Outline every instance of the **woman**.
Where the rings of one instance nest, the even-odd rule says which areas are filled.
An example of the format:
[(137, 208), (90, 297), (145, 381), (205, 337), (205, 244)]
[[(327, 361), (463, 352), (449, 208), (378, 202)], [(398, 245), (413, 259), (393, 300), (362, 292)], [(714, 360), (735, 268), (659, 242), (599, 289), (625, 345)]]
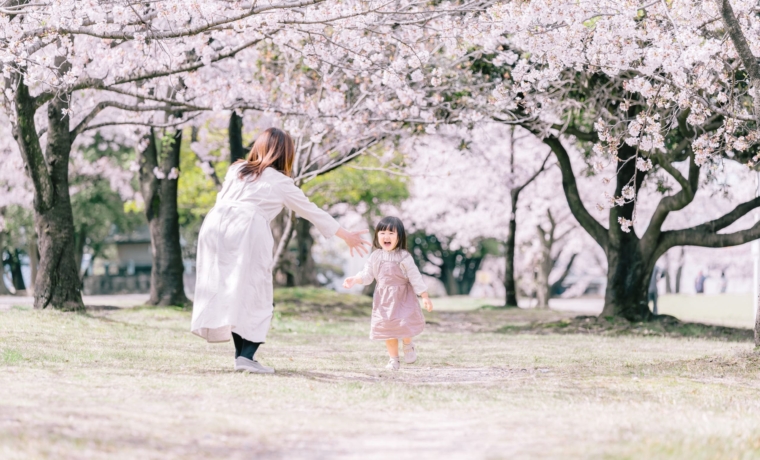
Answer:
[(353, 254), (355, 248), (360, 255), (365, 254), (370, 243), (359, 236), (367, 231), (349, 232), (327, 213), (311, 203), (290, 177), (294, 155), (293, 141), (287, 133), (275, 128), (269, 128), (258, 137), (246, 159), (237, 162), (230, 166), (215, 205), (206, 217), (200, 230), (197, 255), (197, 275), (191, 331), (211, 343), (234, 340), (236, 350), (234, 370), (256, 373), (273, 373), (274, 369), (262, 365), (253, 358), (258, 346), (265, 341), (270, 325), (273, 307), (273, 239), (269, 222), (286, 206), (311, 222), (326, 237), (337, 236), (345, 241)]

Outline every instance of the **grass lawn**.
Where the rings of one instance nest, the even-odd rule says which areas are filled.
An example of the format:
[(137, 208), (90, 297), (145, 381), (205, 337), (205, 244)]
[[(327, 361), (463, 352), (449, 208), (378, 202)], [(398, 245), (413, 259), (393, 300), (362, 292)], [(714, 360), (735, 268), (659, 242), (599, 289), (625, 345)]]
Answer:
[(725, 340), (644, 335), (608, 335), (592, 333), (503, 332), (536, 322), (562, 322), (571, 313), (531, 310), (500, 310), (442, 311), (427, 315), (429, 326), (417, 341), (420, 360), (396, 373), (384, 371), (384, 345), (368, 341), (368, 300), (314, 289), (279, 291), (273, 329), (258, 358), (278, 371), (273, 377), (232, 373), (232, 343), (210, 345), (189, 333), (190, 312), (168, 308), (97, 309), (81, 314), (13, 308), (0, 313), (0, 458), (207, 459), (288, 459), (313, 458), (410, 459), (615, 458), (752, 459), (760, 457), (760, 359), (747, 339)]
[(719, 324), (736, 327), (750, 328), (754, 327), (753, 303), (751, 294), (716, 294), (698, 295), (694, 294), (688, 295), (681, 294), (679, 295), (664, 295), (659, 298), (658, 308), (660, 313), (675, 316), (682, 320), (697, 321), (715, 324)]

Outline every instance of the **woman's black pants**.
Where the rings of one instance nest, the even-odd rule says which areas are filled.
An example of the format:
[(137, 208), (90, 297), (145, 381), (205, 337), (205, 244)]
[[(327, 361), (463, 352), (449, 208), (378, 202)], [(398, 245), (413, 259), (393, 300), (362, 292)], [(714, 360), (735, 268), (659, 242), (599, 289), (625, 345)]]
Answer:
[(251, 342), (243, 338), (239, 335), (233, 332), (232, 335), (235, 346), (236, 351), (235, 358), (242, 356), (253, 361), (253, 357), (261, 343)]

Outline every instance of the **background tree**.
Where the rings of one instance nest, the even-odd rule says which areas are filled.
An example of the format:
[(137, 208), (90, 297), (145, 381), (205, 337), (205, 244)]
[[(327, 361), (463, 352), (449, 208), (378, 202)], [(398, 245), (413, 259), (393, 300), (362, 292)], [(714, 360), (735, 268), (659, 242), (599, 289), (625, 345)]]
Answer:
[[(5, 46), (0, 51), (5, 79), (3, 106), (10, 119), (35, 192), (34, 209), (41, 258), (35, 293), (35, 308), (53, 307), (74, 310), (82, 308), (74, 241), (73, 217), (68, 189), (68, 162), (72, 146), (84, 131), (129, 124), (163, 128), (150, 116), (178, 110), (186, 116), (173, 124), (182, 124), (198, 112), (225, 108), (262, 109), (247, 104), (266, 99), (275, 87), (246, 84), (255, 75), (239, 63), (256, 62), (259, 55), (251, 48), (270, 36), (275, 38), (280, 50), (303, 56), (325, 76), (338, 64), (352, 62), (366, 73), (367, 95), (377, 94), (382, 101), (389, 91), (372, 91), (369, 86), (382, 86), (392, 80), (396, 92), (408, 86), (403, 80), (424, 63), (418, 58), (430, 53), (424, 48), (436, 46), (431, 40), (421, 40), (419, 27), (389, 27), (400, 20), (409, 21), (440, 15), (437, 10), (420, 10), (412, 3), (342, 5), (349, 10), (335, 8), (332, 2), (307, 1), (278, 4), (234, 3), (218, 0), (204, 0), (194, 9), (181, 8), (175, 1), (165, 0), (146, 5), (139, 11), (126, 1), (101, 4), (48, 1), (28, 3), (3, 10)], [(343, 134), (351, 134), (350, 125), (361, 131), (361, 118), (341, 120)], [(297, 85), (276, 88), (282, 92), (289, 91), (297, 101), (302, 96)], [(46, 128), (39, 127), (35, 119), (37, 112), (46, 112)], [(393, 56), (400, 62), (389, 74), (386, 64)], [(241, 60), (227, 67), (223, 63), (237, 56)], [(383, 110), (393, 110), (397, 104), (382, 103)], [(370, 79), (370, 72), (379, 76), (385, 71), (385, 78)], [(407, 65), (407, 57), (414, 57), (415, 65)]]
[[(725, 162), (752, 162), (757, 138), (745, 76), (734, 69), (741, 65), (730, 43), (723, 41), (724, 31), (714, 2), (655, 3), (635, 8), (636, 14), (616, 13), (614, 2), (568, 4), (502, 3), (491, 8), (492, 23), (471, 36), (473, 46), (464, 64), (440, 70), (442, 82), (457, 102), (451, 104), (450, 118), (464, 124), (483, 116), (526, 127), (552, 149), (562, 173), (563, 189), (574, 217), (607, 254), (608, 278), (603, 315), (639, 320), (651, 318), (646, 299), (646, 288), (653, 265), (666, 250), (681, 245), (720, 247), (742, 244), (760, 236), (760, 225), (727, 233), (722, 232), (760, 204), (760, 200), (748, 199), (714, 219), (689, 228), (666, 230), (662, 227), (670, 215), (689, 206), (703, 184), (716, 181)], [(599, 220), (586, 208), (571, 161), (577, 147), (589, 163), (596, 166), (600, 186), (611, 185), (606, 202), (597, 204), (609, 210), (605, 219)], [(635, 200), (642, 187), (662, 183), (662, 196), (646, 228), (637, 231), (635, 224), (642, 221)], [(751, 24), (758, 19), (746, 15)]]

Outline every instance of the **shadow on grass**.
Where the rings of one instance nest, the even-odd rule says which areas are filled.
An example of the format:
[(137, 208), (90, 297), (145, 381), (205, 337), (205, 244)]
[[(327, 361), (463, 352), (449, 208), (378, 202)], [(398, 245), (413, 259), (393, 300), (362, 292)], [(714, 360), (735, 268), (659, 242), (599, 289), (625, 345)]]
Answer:
[(735, 342), (750, 342), (754, 340), (754, 332), (750, 329), (745, 329), (699, 323), (683, 322), (670, 315), (659, 315), (650, 321), (632, 322), (621, 318), (609, 317), (583, 316), (547, 322), (535, 321), (525, 325), (505, 325), (495, 331), (499, 333), (563, 334), (588, 334), (608, 336), (649, 336), (691, 338), (707, 338)]

